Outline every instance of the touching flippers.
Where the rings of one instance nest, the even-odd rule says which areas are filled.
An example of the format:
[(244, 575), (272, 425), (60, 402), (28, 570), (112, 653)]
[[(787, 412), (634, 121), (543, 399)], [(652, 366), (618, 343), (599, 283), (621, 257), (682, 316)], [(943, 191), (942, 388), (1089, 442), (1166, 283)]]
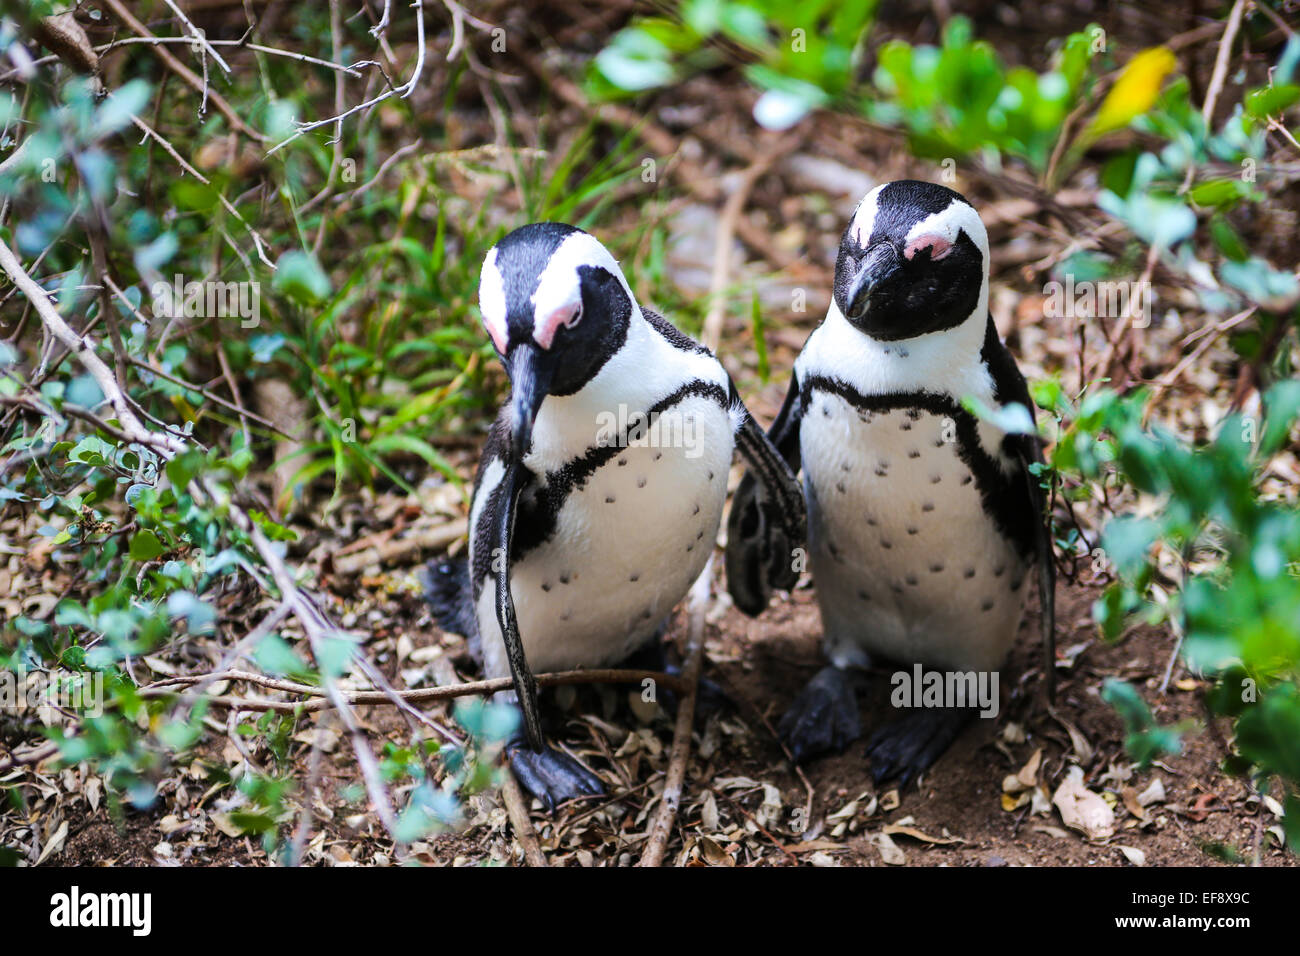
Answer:
[(799, 457), (796, 425), (792, 426), (792, 403), (797, 402), (798, 386), (792, 379), (791, 389), (769, 437), (745, 411), (736, 435), (737, 448), (749, 466), (733, 498), (729, 520), (725, 560), (728, 589), (736, 606), (750, 616), (757, 616), (765, 609), (773, 589), (793, 589), (804, 567), (800, 557), (806, 541), (806, 512), (803, 494), (795, 477)]

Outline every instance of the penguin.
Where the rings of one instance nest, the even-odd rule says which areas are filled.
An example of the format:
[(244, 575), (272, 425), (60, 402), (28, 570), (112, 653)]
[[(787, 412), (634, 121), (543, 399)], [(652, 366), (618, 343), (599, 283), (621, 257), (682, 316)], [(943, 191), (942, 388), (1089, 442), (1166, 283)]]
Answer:
[[(962, 195), (942, 185), (900, 180), (875, 187), (859, 204), (839, 243), (831, 306), (796, 359), (786, 399), (768, 435), (795, 472), (802, 468), (808, 515), (809, 565), (821, 613), (826, 666), (814, 676), (777, 725), (796, 760), (845, 747), (861, 733), (854, 676), (876, 658), (948, 672), (996, 672), (1004, 663), (1023, 615), (1029, 571), (1037, 567), (1049, 696), (1054, 667), (1054, 567), (1042, 489), (1032, 464), (1043, 461), (1026, 380), (999, 336), (988, 308), (990, 255), (986, 230), (976, 210)], [(876, 782), (900, 777), (904, 787), (939, 758), (975, 711), (968, 707), (915, 709), (873, 733), (865, 749)], [(726, 565), (744, 593), (761, 556), (738, 534)], [(756, 519), (748, 476), (738, 488), (729, 522), (738, 527)], [(735, 601), (751, 605), (764, 597), (757, 589)]]
[(747, 534), (757, 567), (747, 586), (762, 594), (797, 583), (796, 549), (802, 549), (806, 532), (803, 496), (794, 475), (746, 410), (725, 368), (712, 353), (651, 309), (640, 306), (616, 260), (595, 237), (570, 225), (542, 221), (511, 231), (487, 253), (481, 270), (479, 300), (482, 322), (511, 382), (511, 396), (491, 427), (478, 467), (470, 509), (468, 559), (432, 563), (425, 572), (426, 591), (441, 627), (467, 636), (487, 678), (512, 676), (523, 725), (504, 750), (518, 782), (552, 811), (565, 800), (604, 792), (598, 777), (543, 740), (532, 673), (614, 665), (653, 642), (666, 618), (704, 568), (719, 529), (734, 450), (745, 457), (758, 503)]

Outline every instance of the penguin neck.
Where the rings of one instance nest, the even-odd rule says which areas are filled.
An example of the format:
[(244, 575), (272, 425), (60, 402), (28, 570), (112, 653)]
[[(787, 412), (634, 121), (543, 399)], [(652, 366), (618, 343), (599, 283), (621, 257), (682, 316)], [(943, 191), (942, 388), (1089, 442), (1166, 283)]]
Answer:
[(988, 324), (988, 281), (986, 276), (973, 311), (956, 326), (912, 338), (889, 341), (876, 340), (848, 322), (833, 301), (824, 323), (812, 334), (796, 364), (801, 379), (820, 374), (840, 378), (865, 396), (926, 392), (946, 394), (958, 400), (970, 394), (985, 400), (992, 394), (992, 378), (980, 355)]
[(564, 396), (548, 395), (540, 407), (534, 425), (531, 449), (523, 463), (538, 474), (557, 470), (598, 444), (612, 422), (627, 422), (629, 418), (645, 411), (686, 382), (700, 378), (726, 386), (726, 374), (711, 353), (687, 353), (673, 346), (646, 319), (634, 299), (625, 342), (584, 386), (573, 394)]

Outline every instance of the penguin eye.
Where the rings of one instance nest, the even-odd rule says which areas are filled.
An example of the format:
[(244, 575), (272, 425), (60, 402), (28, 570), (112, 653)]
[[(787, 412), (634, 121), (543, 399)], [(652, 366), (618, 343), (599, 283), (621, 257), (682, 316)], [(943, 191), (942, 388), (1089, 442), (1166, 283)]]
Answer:
[(565, 327), (571, 329), (579, 323), (583, 315), (583, 303), (579, 301), (568, 319), (564, 321)]

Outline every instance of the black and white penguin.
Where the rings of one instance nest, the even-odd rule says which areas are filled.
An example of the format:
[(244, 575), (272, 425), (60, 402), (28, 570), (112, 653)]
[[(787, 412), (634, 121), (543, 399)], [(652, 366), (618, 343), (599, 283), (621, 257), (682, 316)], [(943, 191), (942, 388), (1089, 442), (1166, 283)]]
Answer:
[[(787, 398), (768, 435), (796, 472), (802, 464), (809, 525), (810, 568), (822, 615), (827, 666), (816, 675), (786, 713), (779, 726), (796, 759), (845, 746), (861, 733), (852, 670), (868, 667), (872, 657), (949, 672), (994, 672), (1003, 665), (1023, 615), (1028, 570), (1038, 565), (1049, 687), (1052, 673), (1053, 564), (1040, 484), (1028, 466), (1041, 458), (1027, 384), (998, 335), (988, 308), (990, 255), (986, 230), (971, 203), (951, 189), (925, 182), (895, 181), (875, 188), (862, 199), (840, 242), (832, 302), (825, 321), (810, 335), (797, 359)], [(897, 776), (908, 782), (938, 759), (972, 714), (970, 709), (917, 709), (874, 733), (866, 750), (877, 781)], [(751, 484), (745, 479), (733, 504), (732, 525), (745, 522)], [(727, 564), (742, 569), (757, 562), (741, 538)], [(1024, 416), (1000, 410), (1023, 405)], [(966, 409), (990, 409), (982, 418)]]
[(598, 778), (572, 758), (542, 742), (531, 669), (543, 672), (614, 665), (648, 644), (707, 563), (720, 525), (733, 451), (739, 449), (758, 481), (762, 503), (747, 540), (759, 566), (752, 580), (760, 590), (792, 587), (798, 576), (792, 553), (804, 543), (804, 503), (795, 477), (744, 408), (725, 369), (710, 351), (637, 302), (615, 259), (596, 238), (570, 225), (537, 222), (509, 233), (485, 256), (480, 285), (481, 318), (512, 383), (512, 395), (491, 429), (478, 469), (470, 513), (468, 561), (432, 563), (425, 579), (436, 616), (446, 629), (466, 634), (488, 677), (513, 676), (524, 719), (522, 733), (505, 748), (517, 780), (551, 809), (566, 799), (603, 792)]

